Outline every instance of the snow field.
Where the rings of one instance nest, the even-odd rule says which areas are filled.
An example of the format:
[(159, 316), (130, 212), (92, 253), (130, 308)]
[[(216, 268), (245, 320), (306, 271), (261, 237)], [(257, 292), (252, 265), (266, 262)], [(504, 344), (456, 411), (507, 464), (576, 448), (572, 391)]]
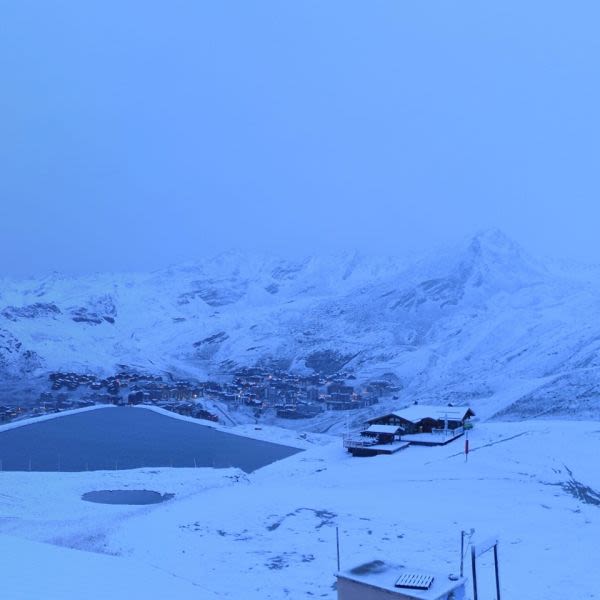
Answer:
[[(475, 528), (474, 541), (497, 533), (500, 538), (500, 573), (504, 596), (540, 600), (552, 597), (597, 598), (600, 581), (596, 550), (600, 532), (600, 506), (594, 504), (594, 490), (600, 489), (600, 471), (595, 463), (600, 436), (600, 424), (593, 422), (538, 421), (517, 423), (483, 423), (470, 433), (471, 454), (465, 463), (462, 439), (440, 448), (411, 447), (395, 455), (361, 459), (345, 454), (338, 437), (248, 475), (234, 469), (154, 469), (76, 473), (0, 473), (0, 533), (0, 542), (3, 554), (18, 557), (28, 539), (89, 552), (83, 554), (36, 544), (31, 546), (38, 576), (30, 580), (31, 562), (12, 560), (8, 598), (33, 598), (52, 582), (59, 567), (64, 574), (60, 584), (74, 586), (60, 598), (78, 597), (78, 577), (69, 575), (84, 560), (90, 588), (104, 589), (108, 559), (119, 589), (110, 593), (113, 598), (131, 598), (133, 593), (143, 589), (143, 598), (163, 598), (164, 585), (178, 591), (176, 597), (210, 597), (206, 589), (223, 598), (335, 598), (335, 528), (339, 526), (342, 568), (379, 558), (418, 568), (450, 573), (458, 573), (460, 530)], [(92, 489), (128, 488), (177, 494), (174, 499), (163, 504), (142, 507), (97, 505), (80, 501), (81, 494)], [(482, 556), (480, 576), (483, 587), (492, 586), (491, 556)], [(290, 431), (279, 436), (271, 429), (272, 442), (288, 436)], [(152, 577), (161, 581), (149, 587)]]

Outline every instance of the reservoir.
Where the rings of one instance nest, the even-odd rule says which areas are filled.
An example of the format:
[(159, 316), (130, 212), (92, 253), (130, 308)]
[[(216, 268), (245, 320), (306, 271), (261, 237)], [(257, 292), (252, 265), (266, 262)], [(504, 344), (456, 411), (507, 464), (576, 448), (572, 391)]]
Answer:
[(248, 473), (301, 451), (295, 448), (221, 432), (210, 427), (173, 418), (143, 408), (121, 407), (93, 410), (26, 425), (0, 433), (0, 466), (2, 470), (17, 471), (74, 471), (141, 468), (146, 467), (209, 467), (220, 468), (237, 467)]

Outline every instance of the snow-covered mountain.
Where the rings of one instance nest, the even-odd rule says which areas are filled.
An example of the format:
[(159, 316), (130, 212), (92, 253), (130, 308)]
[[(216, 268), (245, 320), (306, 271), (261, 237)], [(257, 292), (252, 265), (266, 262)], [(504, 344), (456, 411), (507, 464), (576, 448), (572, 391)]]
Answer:
[(236, 366), (264, 364), (306, 372), (315, 369), (327, 373), (342, 369), (353, 372), (360, 379), (390, 377), (402, 385), (405, 399), (472, 402), (486, 415), (577, 414), (581, 416), (600, 415), (600, 324), (595, 320), (600, 308), (600, 269), (542, 262), (532, 258), (499, 231), (487, 231), (455, 247), (433, 250), (430, 255), (418, 260), (367, 257), (356, 253), (291, 260), (232, 252), (148, 274), (104, 274), (82, 277), (51, 276), (38, 280), (0, 282), (0, 370), (4, 382), (56, 369), (112, 373), (119, 364), (154, 372), (166, 371), (200, 377), (230, 373)]

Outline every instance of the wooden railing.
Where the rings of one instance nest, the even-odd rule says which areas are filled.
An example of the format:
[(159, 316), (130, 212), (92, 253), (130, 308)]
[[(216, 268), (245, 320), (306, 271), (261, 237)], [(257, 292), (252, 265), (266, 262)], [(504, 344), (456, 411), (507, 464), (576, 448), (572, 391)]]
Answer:
[(365, 436), (345, 436), (343, 439), (343, 444), (344, 448), (357, 447), (366, 447), (370, 446), (377, 445), (378, 441), (377, 438), (373, 438)]
[(464, 428), (463, 426), (453, 429), (433, 428), (431, 433), (437, 435), (442, 435), (446, 437), (453, 437), (464, 433)]

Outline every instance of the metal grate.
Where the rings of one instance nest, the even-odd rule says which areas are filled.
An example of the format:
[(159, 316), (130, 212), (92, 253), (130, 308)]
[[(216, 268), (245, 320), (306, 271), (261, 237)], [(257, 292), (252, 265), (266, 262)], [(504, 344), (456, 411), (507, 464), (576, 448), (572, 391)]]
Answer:
[(429, 589), (434, 579), (434, 577), (430, 575), (414, 573), (404, 573), (395, 581), (395, 587), (399, 587), (403, 588), (425, 590)]

